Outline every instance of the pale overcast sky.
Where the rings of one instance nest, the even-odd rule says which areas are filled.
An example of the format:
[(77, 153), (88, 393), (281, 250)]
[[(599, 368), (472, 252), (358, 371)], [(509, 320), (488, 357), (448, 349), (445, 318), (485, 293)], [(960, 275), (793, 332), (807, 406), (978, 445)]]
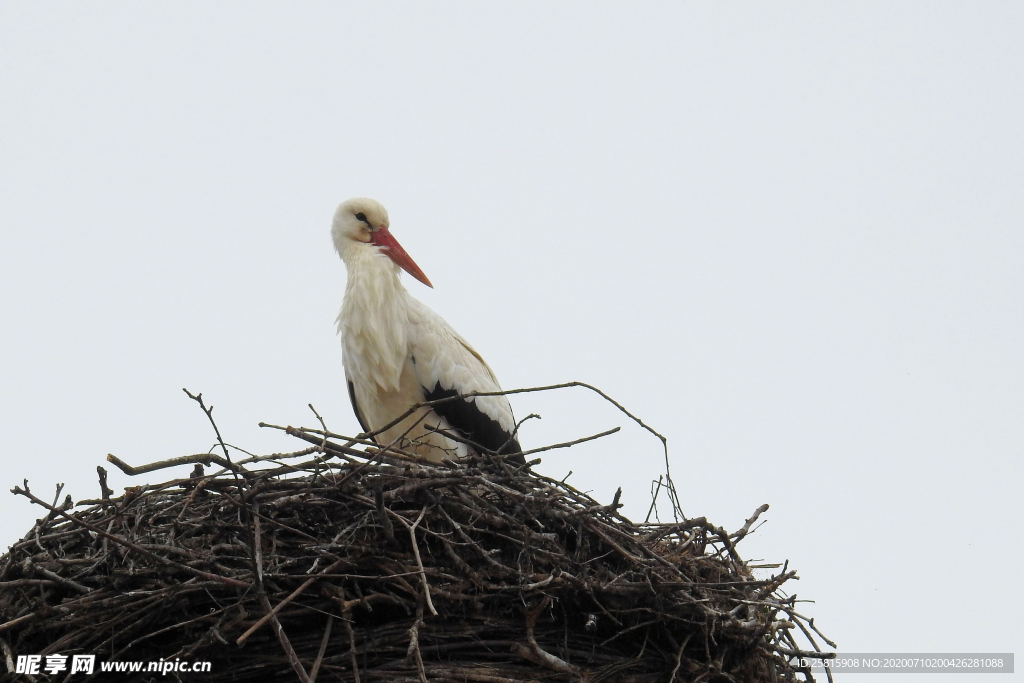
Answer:
[[(1024, 14), (1020, 3), (916, 2), (683, 4), (679, 3), (0, 3), (0, 469), (4, 491), (26, 478), (39, 493), (62, 481), (75, 500), (98, 495), (95, 468), (109, 451), (133, 464), (206, 450), (213, 439), (204, 417), (180, 390), (203, 391), (229, 441), (254, 451), (280, 451), (301, 445), (257, 427), (258, 421), (312, 425), (311, 401), (337, 432), (359, 431), (346, 396), (335, 324), (346, 276), (328, 236), (333, 208), (350, 196), (373, 196), (389, 208), (393, 232), (436, 285), (405, 284), (477, 346), (507, 388), (580, 380), (599, 386), (667, 435), (685, 513), (736, 529), (760, 503), (771, 503), (766, 524), (740, 546), (747, 557), (792, 563), (807, 614), (846, 651), (911, 652), (1023, 651), (1021, 452), (1024, 440)], [(606, 502), (621, 484), (629, 515), (641, 518), (662, 465), (659, 444), (582, 389), (512, 400), (518, 416), (539, 412), (521, 438), (527, 448), (623, 425), (623, 432), (600, 442), (546, 455), (539, 471), (571, 481)], [(40, 514), (21, 498), (0, 494), (0, 546), (15, 542)], [(114, 488), (141, 483), (115, 473)]]

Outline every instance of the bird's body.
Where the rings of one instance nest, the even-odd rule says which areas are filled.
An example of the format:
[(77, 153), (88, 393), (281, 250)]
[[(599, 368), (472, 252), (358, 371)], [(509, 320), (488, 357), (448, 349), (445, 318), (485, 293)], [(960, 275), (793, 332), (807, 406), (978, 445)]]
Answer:
[[(476, 392), (501, 392), (495, 375), (476, 351), (436, 313), (410, 295), (400, 281), (400, 267), (429, 286), (425, 276), (390, 234), (387, 213), (379, 203), (369, 199), (353, 199), (339, 206), (331, 232), (336, 247), (347, 268), (348, 279), (338, 323), (348, 390), (356, 415), (365, 433), (381, 429), (419, 402)], [(515, 424), (510, 405), (504, 395), (466, 399), (458, 398), (419, 410), (374, 438), (380, 446), (391, 444), (431, 461), (458, 460), (474, 449), (462, 441), (474, 442), (489, 451), (513, 455), (522, 452), (514, 435)], [(464, 440), (451, 439), (441, 432), (447, 432)]]

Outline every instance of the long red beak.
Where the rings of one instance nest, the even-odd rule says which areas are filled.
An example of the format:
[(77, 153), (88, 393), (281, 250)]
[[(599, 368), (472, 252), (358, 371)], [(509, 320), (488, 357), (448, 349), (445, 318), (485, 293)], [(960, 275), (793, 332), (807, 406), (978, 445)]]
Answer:
[(427, 286), (433, 288), (431, 282), (398, 242), (390, 233), (386, 226), (381, 226), (371, 235), (371, 243), (385, 249), (388, 257), (400, 267), (416, 279)]

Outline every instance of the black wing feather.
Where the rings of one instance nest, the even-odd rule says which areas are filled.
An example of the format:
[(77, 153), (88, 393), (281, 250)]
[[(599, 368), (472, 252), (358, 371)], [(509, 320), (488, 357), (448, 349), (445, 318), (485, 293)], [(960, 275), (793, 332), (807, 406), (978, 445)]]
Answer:
[(347, 383), (348, 392), (353, 410), (363, 432), (368, 434), (371, 430), (367, 424), (359, 408), (356, 400), (353, 381), (348, 380)]
[[(508, 462), (520, 465), (525, 463), (520, 444), (511, 434), (502, 429), (499, 423), (481, 411), (473, 400), (459, 399), (448, 401), (432, 406), (433, 411), (445, 419), (451, 427), (458, 431), (464, 438), (499, 454), (512, 456), (507, 458)], [(457, 396), (458, 392), (453, 389), (443, 389), (439, 382), (433, 389), (425, 392), (425, 400), (430, 401)]]

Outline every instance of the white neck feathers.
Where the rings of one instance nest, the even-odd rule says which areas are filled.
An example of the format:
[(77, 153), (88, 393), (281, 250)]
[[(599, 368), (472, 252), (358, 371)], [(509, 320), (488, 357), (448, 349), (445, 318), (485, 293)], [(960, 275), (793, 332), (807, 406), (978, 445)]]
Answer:
[(408, 293), (399, 280), (399, 268), (375, 246), (359, 242), (352, 242), (339, 252), (347, 267), (348, 277), (343, 303), (337, 322), (342, 343), (344, 365), (351, 379), (365, 386), (378, 386), (385, 391), (397, 391), (408, 351)]

